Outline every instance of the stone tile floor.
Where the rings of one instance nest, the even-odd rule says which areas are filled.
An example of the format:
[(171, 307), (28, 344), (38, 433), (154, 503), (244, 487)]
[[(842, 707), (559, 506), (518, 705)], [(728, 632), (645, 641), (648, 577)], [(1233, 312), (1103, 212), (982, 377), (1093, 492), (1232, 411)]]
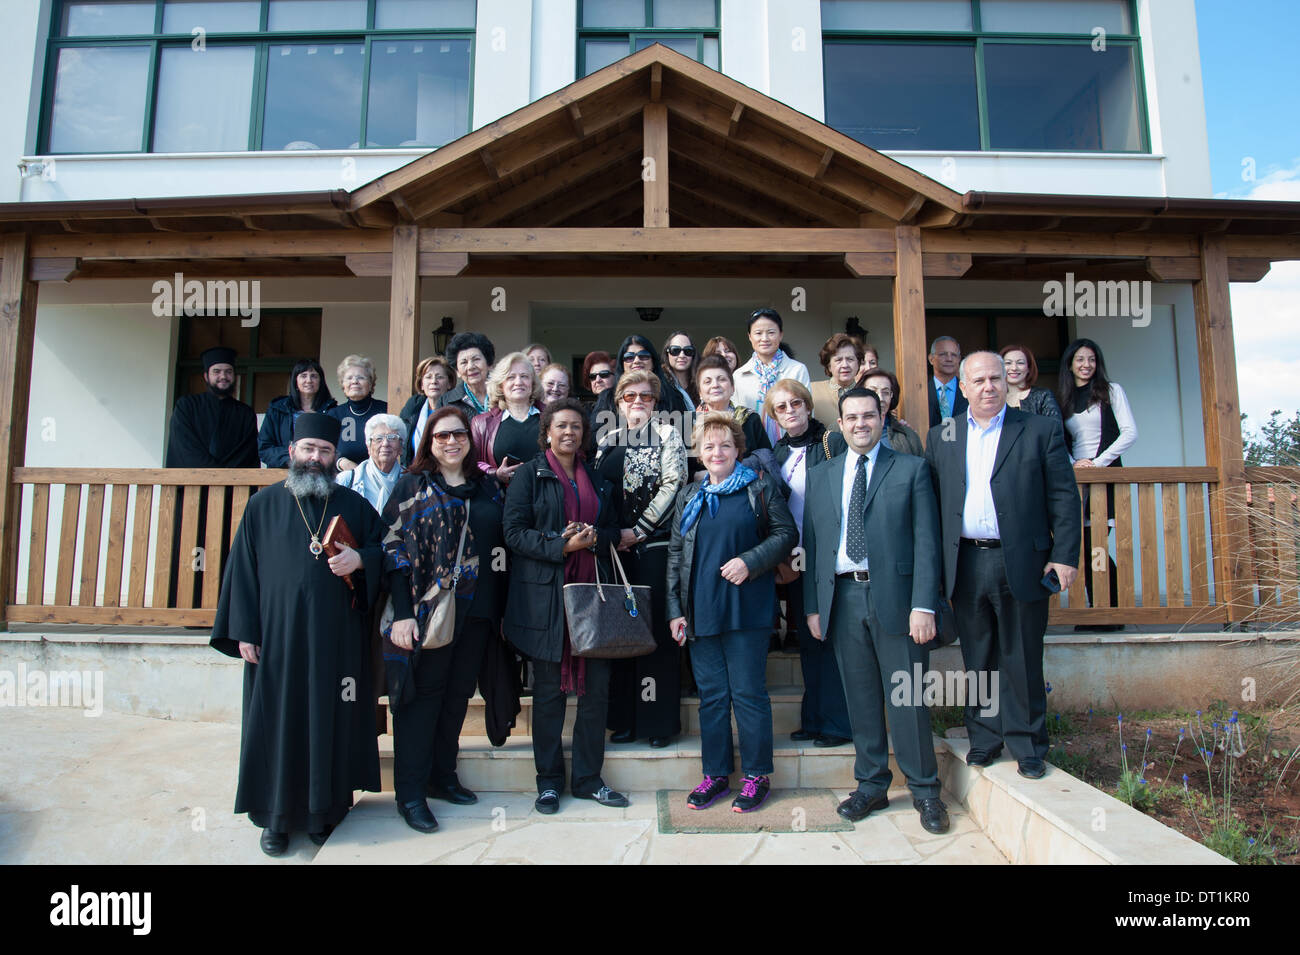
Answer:
[(88, 719), (80, 710), (49, 708), (0, 709), (0, 863), (122, 864), (289, 863), (588, 864), (792, 863), (809, 864), (1007, 864), (954, 798), (944, 795), (953, 822), (949, 833), (936, 837), (923, 831), (905, 788), (891, 792), (891, 806), (843, 833), (659, 834), (653, 792), (631, 792), (629, 809), (614, 810), (564, 796), (559, 814), (545, 818), (533, 810), (531, 793), (481, 793), (478, 805), (463, 808), (431, 800), (441, 830), (428, 836), (409, 829), (396, 814), (390, 794), (366, 794), (321, 850), (297, 834), (286, 856), (271, 860), (258, 850), (256, 827), (232, 812), (240, 728), (231, 724), (169, 721), (111, 713)]

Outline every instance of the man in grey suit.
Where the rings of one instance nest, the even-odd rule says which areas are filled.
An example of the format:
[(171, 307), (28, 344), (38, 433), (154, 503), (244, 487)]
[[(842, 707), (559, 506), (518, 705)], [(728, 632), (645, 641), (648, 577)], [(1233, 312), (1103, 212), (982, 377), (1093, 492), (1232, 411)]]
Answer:
[(918, 457), (896, 453), (879, 443), (884, 423), (876, 394), (856, 387), (841, 396), (839, 426), (848, 446), (845, 453), (807, 472), (803, 540), (805, 550), (804, 605), (810, 631), (816, 639), (829, 639), (843, 679), (856, 755), (857, 790), (837, 808), (840, 815), (855, 822), (886, 806), (891, 776), (885, 718), (887, 704), (897, 763), (906, 777), (923, 827), (934, 834), (947, 831), (950, 822), (940, 792), (929, 714), (918, 693), (897, 691), (927, 669), (929, 646), (936, 634), (934, 611), (939, 595), (938, 512), (927, 465)]
[(940, 499), (945, 595), (951, 597), (966, 672), (990, 675), (998, 680), (996, 713), (968, 704), (964, 716), (969, 740), (968, 765), (989, 766), (1006, 746), (1017, 760), (1019, 774), (1032, 780), (1043, 777), (1048, 746), (1042, 648), (1052, 592), (1069, 587), (1077, 572), (1081, 541), (1080, 496), (1057, 420), (1006, 407), (1007, 388), (1003, 359), (993, 352), (974, 352), (961, 362), (958, 382), (969, 403), (968, 412), (930, 430), (926, 451)]

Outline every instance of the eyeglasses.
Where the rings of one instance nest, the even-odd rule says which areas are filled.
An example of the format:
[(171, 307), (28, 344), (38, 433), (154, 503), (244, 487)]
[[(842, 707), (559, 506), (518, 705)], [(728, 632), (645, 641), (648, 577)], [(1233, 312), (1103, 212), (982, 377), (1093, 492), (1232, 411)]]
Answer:
[(794, 411), (805, 407), (805, 402), (799, 398), (791, 398), (788, 401), (773, 405), (773, 411), (779, 414), (783, 414), (789, 411)]
[(362, 374), (358, 375), (347, 375), (341, 380), (345, 383), (356, 383), (360, 382), (364, 383), (368, 383), (370, 380), (369, 376)]
[(652, 404), (655, 400), (653, 394), (648, 392), (625, 392), (620, 396), (619, 400), (625, 403), (632, 404)]
[(468, 431), (464, 429), (451, 430), (431, 433), (431, 437), (434, 442), (441, 444), (446, 444), (463, 440), (468, 436)]
[(623, 355), (623, 362), (638, 361), (653, 361), (653, 354), (648, 351), (639, 351), (637, 352), (628, 352)]
[(613, 372), (606, 370), (604, 371), (592, 372), (588, 374), (588, 378), (590, 381), (594, 381), (598, 379), (603, 380), (608, 379), (613, 377)]
[(387, 434), (375, 435), (368, 440), (378, 444), (398, 444), (402, 440), (399, 434), (392, 433)]
[(694, 357), (696, 350), (693, 346), (678, 346), (674, 345), (666, 348), (668, 355), (675, 357), (682, 355), (689, 357)]

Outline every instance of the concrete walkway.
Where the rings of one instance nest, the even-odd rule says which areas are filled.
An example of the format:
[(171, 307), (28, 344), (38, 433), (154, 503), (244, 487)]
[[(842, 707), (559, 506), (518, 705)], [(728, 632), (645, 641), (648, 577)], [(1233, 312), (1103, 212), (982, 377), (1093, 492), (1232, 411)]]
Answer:
[(431, 800), (441, 830), (428, 836), (409, 829), (396, 814), (390, 794), (365, 794), (322, 849), (296, 834), (287, 855), (270, 860), (258, 850), (258, 829), (232, 811), (239, 744), (238, 725), (172, 721), (107, 712), (89, 719), (79, 709), (7, 708), (0, 710), (0, 863), (119, 864), (285, 863), (676, 864), (690, 863), (911, 864), (1006, 864), (1006, 860), (951, 796), (945, 795), (953, 825), (948, 834), (933, 837), (922, 829), (905, 788), (891, 793), (891, 806), (846, 832), (818, 832), (695, 835), (658, 833), (654, 792), (631, 792), (629, 809), (613, 810), (563, 796), (560, 814), (544, 818), (533, 810), (531, 793), (481, 793), (477, 806), (459, 807)]

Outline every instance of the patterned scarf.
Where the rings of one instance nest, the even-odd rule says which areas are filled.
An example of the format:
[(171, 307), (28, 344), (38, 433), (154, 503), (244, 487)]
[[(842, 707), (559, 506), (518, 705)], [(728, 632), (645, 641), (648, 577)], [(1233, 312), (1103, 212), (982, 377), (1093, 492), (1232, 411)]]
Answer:
[[(599, 498), (583, 464), (583, 457), (580, 453), (575, 459), (575, 477), (572, 483), (554, 453), (548, 449), (546, 455), (548, 464), (561, 483), (564, 501), (564, 518), (566, 523), (577, 521), (586, 524), (595, 524), (599, 515)], [(566, 632), (562, 649), (561, 672), (561, 690), (582, 696), (585, 692), (585, 659), (573, 657), (566, 619)], [(579, 549), (566, 555), (564, 583), (594, 583), (596, 579), (596, 556), (589, 549)]]
[(782, 430), (775, 420), (762, 411), (767, 392), (781, 377), (781, 370), (786, 358), (784, 351), (779, 347), (771, 364), (765, 364), (755, 353), (754, 364), (758, 376), (759, 384), (757, 395), (757, 409), (762, 415), (762, 420), (770, 442), (773, 446), (782, 435)]
[(694, 495), (687, 501), (684, 507), (681, 522), (681, 534), (685, 535), (699, 518), (704, 503), (707, 499), (710, 517), (717, 515), (720, 496), (730, 494), (747, 486), (757, 478), (757, 472), (743, 464), (738, 464), (729, 477), (720, 484), (712, 484), (706, 479), (701, 486), (701, 492)]

